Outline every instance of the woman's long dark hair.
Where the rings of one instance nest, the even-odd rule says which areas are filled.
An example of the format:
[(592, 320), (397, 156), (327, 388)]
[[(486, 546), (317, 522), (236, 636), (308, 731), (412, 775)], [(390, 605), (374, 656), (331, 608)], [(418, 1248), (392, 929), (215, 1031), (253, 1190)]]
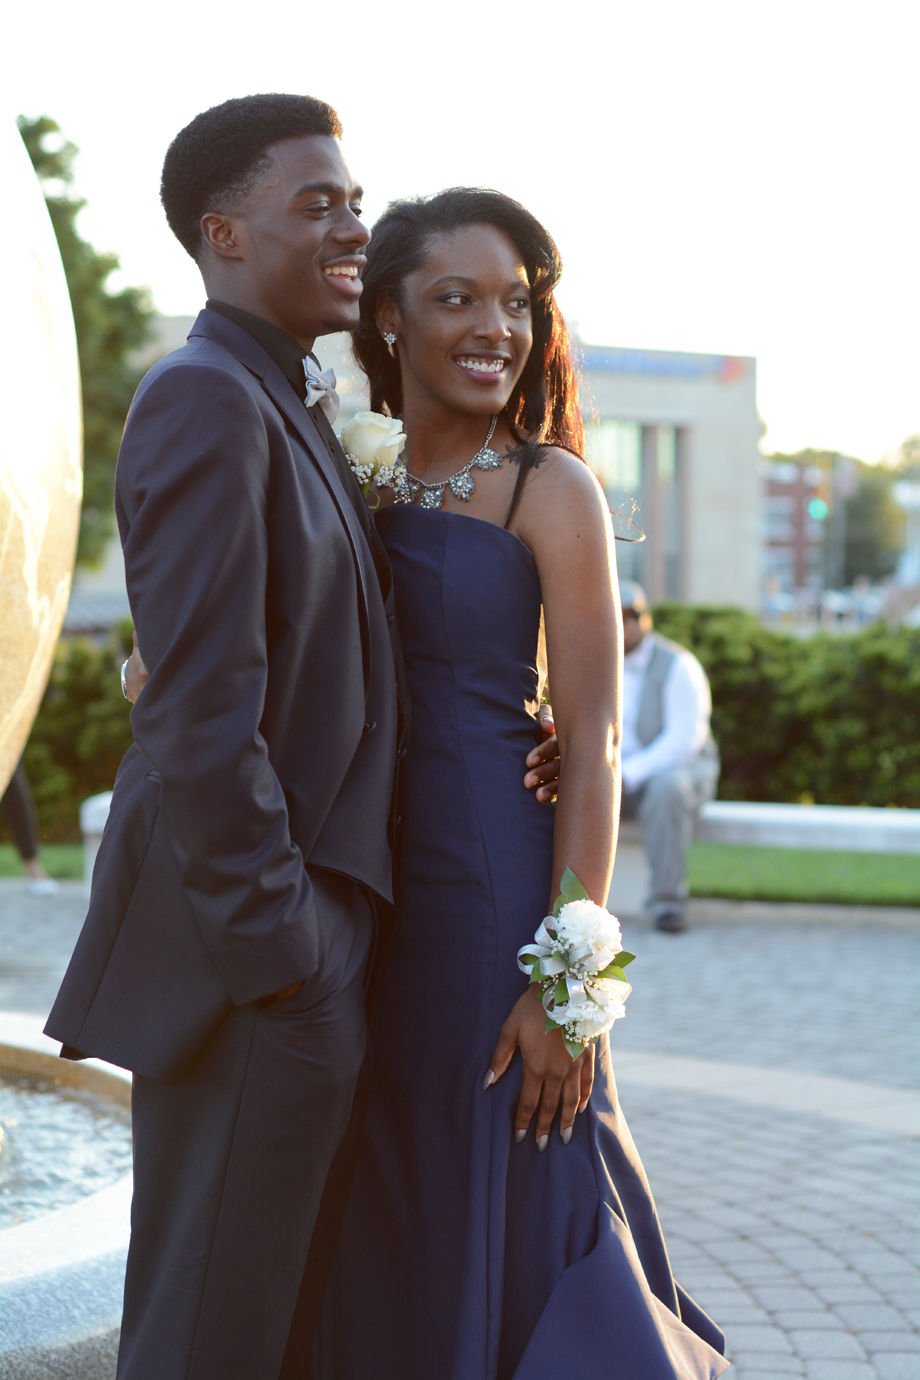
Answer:
[(506, 234), (521, 255), (531, 292), (533, 346), (521, 375), (503, 413), (520, 448), (516, 455), (520, 468), (512, 504), (512, 513), (527, 473), (547, 445), (560, 446), (582, 456), (585, 434), (578, 401), (578, 388), (568, 329), (552, 294), (561, 276), (562, 262), (556, 244), (538, 221), (516, 201), (492, 189), (452, 188), (428, 198), (406, 199), (391, 203), (375, 225), (367, 253), (359, 325), (354, 338), (355, 355), (370, 380), (370, 408), (400, 416), (403, 402), (398, 360), (390, 357), (376, 323), (381, 300), (398, 301), (403, 280), (424, 263), (431, 238), (471, 225), (490, 225)]

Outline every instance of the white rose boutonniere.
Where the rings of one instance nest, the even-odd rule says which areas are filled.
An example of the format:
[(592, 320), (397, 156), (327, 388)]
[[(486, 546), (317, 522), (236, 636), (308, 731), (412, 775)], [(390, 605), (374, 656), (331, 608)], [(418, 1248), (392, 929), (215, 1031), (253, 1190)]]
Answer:
[(375, 489), (383, 487), (394, 487), (398, 478), (398, 471), (405, 468), (400, 458), (407, 439), (400, 419), (387, 417), (380, 413), (367, 411), (357, 413), (342, 430), (341, 443), (351, 468), (372, 509), (380, 505)]
[(625, 1003), (632, 989), (623, 970), (635, 956), (621, 948), (621, 927), (616, 917), (590, 900), (575, 873), (567, 868), (562, 878), (561, 893), (554, 904), (553, 913), (541, 922), (533, 942), (518, 950), (518, 965), (541, 990), (547, 1029), (561, 1028), (566, 1048), (574, 1060), (586, 1046), (610, 1029), (614, 1021), (625, 1015)]

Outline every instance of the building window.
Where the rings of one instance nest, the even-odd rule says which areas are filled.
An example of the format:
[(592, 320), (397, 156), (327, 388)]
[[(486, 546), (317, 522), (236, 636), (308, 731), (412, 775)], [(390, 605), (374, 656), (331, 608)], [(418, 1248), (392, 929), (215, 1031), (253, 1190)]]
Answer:
[(790, 541), (795, 539), (797, 501), (794, 495), (767, 494), (763, 501), (763, 518), (765, 535), (768, 541)]
[(680, 480), (678, 454), (678, 436), (674, 427), (657, 427), (657, 468), (659, 499), (664, 550), (664, 593), (667, 600), (680, 598), (681, 541)]
[[(585, 445), (588, 462), (604, 488), (610, 507), (613, 512), (635, 500), (639, 504), (638, 523), (644, 527), (642, 509), (644, 505), (642, 462), (642, 429), (639, 424), (612, 419), (604, 419), (586, 426)], [(617, 547), (618, 569), (621, 576), (645, 584), (645, 543), (618, 542)]]

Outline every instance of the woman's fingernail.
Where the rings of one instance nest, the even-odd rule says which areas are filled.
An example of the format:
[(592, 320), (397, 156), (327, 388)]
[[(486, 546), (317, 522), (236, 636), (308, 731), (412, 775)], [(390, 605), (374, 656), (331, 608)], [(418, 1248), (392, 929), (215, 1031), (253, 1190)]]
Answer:
[(526, 1138), (526, 1129), (517, 1129), (514, 1133), (514, 1137), (515, 1143), (520, 1143)]
[(564, 1144), (568, 1145), (571, 1140), (573, 1132), (573, 1126), (569, 1126), (561, 1131), (561, 1138)]
[(495, 1072), (490, 1068), (487, 1072), (482, 1081), (482, 1089), (485, 1090), (489, 1088), (495, 1081)]
[(549, 1142), (549, 1136), (545, 1134), (537, 1138), (537, 1145), (538, 1149), (541, 1153), (546, 1150)]
[(587, 1110), (588, 1103), (586, 1102), (579, 1105), (578, 1110), (579, 1115), (583, 1113)]

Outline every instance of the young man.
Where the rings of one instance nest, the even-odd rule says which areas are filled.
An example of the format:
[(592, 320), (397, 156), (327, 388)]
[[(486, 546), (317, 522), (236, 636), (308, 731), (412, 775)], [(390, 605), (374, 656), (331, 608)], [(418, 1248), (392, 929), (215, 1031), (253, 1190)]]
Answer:
[[(136, 742), (120, 767), (85, 926), (46, 1028), (70, 1056), (97, 1055), (134, 1070), (135, 1187), (118, 1376), (123, 1380), (274, 1380), (305, 1375), (310, 1319), (322, 1279), (330, 1197), (316, 1231), (321, 1199), (347, 1124), (365, 1050), (364, 987), (379, 906), (391, 901), (394, 772), (404, 724), (387, 560), (326, 415), (335, 401), (306, 358), (317, 336), (356, 326), (366, 230), (360, 218), (360, 194), (342, 158), (336, 113), (311, 97), (266, 95), (229, 101), (193, 119), (167, 153), (161, 192), (169, 223), (200, 269), (209, 298), (185, 345), (146, 375), (129, 413), (117, 470), (116, 504), (132, 610), (149, 677), (131, 715)], [(528, 785), (551, 779), (531, 753)]]
[(135, 1192), (118, 1376), (125, 1380), (275, 1380), (281, 1371), (324, 1184), (346, 1125), (365, 1046), (363, 980), (373, 941), (375, 902), (391, 900), (389, 837), (399, 714), (383, 561), (375, 562), (373, 530), (320, 404), (307, 408), (304, 360), (317, 336), (356, 324), (366, 229), (360, 219), (360, 194), (342, 158), (336, 113), (319, 101), (297, 96), (258, 96), (228, 102), (199, 116), (177, 136), (166, 157), (161, 193), (170, 224), (201, 270), (209, 300), (185, 345), (146, 375), (129, 413), (117, 470), (116, 504), (133, 616), (150, 675), (132, 715), (135, 741), (120, 770), (84, 929), (47, 1027), (73, 1053), (102, 1056), (134, 1070)]

